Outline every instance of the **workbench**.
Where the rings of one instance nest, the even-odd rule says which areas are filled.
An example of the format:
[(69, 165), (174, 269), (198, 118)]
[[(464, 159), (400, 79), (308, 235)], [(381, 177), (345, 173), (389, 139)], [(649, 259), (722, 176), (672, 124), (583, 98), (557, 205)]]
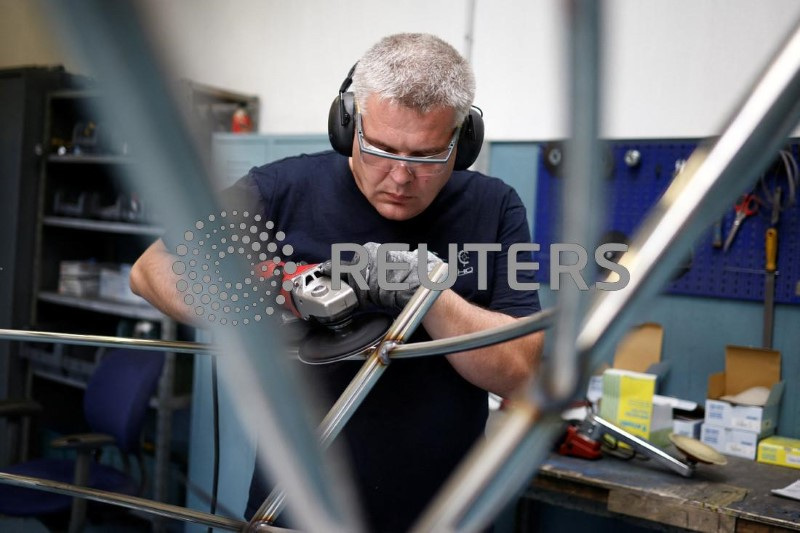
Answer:
[[(692, 478), (682, 477), (661, 467), (653, 461), (634, 458), (626, 461), (609, 455), (595, 461), (552, 454), (542, 466), (520, 500), (518, 516), (522, 531), (535, 531), (535, 504), (542, 503), (598, 516), (614, 518), (643, 527), (670, 531), (683, 530), (710, 532), (757, 532), (800, 531), (800, 501), (771, 495), (770, 489), (783, 488), (800, 479), (800, 470), (763, 464), (730, 456), (726, 466), (698, 465)], [(672, 447), (668, 452), (680, 457)], [(564, 531), (573, 530), (565, 523)]]

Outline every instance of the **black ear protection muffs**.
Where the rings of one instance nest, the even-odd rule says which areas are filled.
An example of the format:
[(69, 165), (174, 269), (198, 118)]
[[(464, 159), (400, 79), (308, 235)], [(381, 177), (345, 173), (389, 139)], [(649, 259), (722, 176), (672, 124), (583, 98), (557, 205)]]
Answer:
[[(339, 94), (334, 100), (329, 111), (328, 124), (329, 139), (334, 150), (341, 154), (349, 157), (352, 156), (355, 131), (355, 105), (353, 92), (346, 92), (352, 82), (352, 78), (357, 62), (349, 71), (339, 90)], [(481, 109), (473, 106), (462, 124), (457, 145), (456, 157), (454, 170), (464, 170), (474, 163), (480, 152), (484, 137), (484, 126)]]

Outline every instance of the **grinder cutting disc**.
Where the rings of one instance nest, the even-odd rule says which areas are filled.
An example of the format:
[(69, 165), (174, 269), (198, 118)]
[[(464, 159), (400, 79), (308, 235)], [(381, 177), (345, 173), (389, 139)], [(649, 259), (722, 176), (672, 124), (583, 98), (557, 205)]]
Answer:
[(685, 436), (671, 433), (668, 438), (678, 450), (687, 456), (690, 461), (704, 463), (708, 464), (723, 465), (727, 464), (727, 458), (706, 444), (692, 438)]
[(317, 326), (299, 343), (298, 354), (300, 360), (308, 364), (326, 364), (341, 360), (358, 353), (371, 346), (381, 339), (388, 330), (392, 320), (387, 314), (365, 314), (353, 317), (352, 323), (342, 329), (336, 330), (323, 326)]

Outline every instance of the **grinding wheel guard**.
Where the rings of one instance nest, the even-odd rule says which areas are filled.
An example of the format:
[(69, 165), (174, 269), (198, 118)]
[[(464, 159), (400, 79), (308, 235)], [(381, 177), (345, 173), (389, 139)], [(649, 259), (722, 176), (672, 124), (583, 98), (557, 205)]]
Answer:
[(265, 280), (274, 277), (281, 276), (281, 285), (280, 294), (283, 298), (282, 305), (294, 315), (305, 320), (315, 319), (322, 324), (336, 324), (347, 321), (358, 306), (358, 301), (354, 290), (342, 280), (340, 289), (333, 289), (331, 278), (324, 273), (322, 264), (300, 264), (291, 273), (286, 270), (286, 264), (267, 261), (257, 265), (256, 268), (260, 279)]

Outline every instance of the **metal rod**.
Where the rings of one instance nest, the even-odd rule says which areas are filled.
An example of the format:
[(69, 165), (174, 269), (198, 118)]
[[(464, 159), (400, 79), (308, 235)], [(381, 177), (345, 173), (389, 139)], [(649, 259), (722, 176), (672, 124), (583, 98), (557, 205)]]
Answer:
[[(137, 164), (122, 167), (141, 192), (145, 203), (161, 216), (162, 225), (182, 234), (205, 217), (214, 217), (222, 212), (220, 202), (214, 192), (211, 178), (200, 150), (185, 127), (184, 116), (175, 104), (169, 83), (141, 24), (140, 3), (130, 0), (120, 0), (110, 4), (102, 0), (74, 0), (68, 3), (52, 0), (46, 3), (48, 12), (65, 32), (66, 42), (97, 79), (103, 97), (96, 99), (98, 113), (104, 122), (117, 125), (120, 138), (127, 140)], [(313, 410), (308, 404), (310, 395), (303, 393), (303, 383), (287, 358), (276, 356), (285, 350), (278, 327), (266, 320), (257, 327), (238, 328), (222, 325), (218, 320), (208, 324), (216, 342), (226, 355), (222, 374), (237, 379), (235, 389), (247, 392), (232, 397), (243, 423), (254, 431), (257, 439), (270, 444), (259, 448), (261, 463), (269, 468), (271, 477), (280, 481), (296, 508), (294, 515), (303, 529), (311, 531), (361, 531), (358, 515), (343, 495), (342, 487), (352, 480), (334, 476), (318, 445), (314, 428), (307, 423)], [(245, 280), (250, 270), (244, 257), (233, 256), (219, 264), (219, 276), (227, 280)], [(199, 252), (211, 253), (210, 245), (198, 247)]]
[[(601, 3), (594, 0), (572, 0), (565, 5), (568, 17), (567, 42), (570, 64), (569, 105), (570, 113), (570, 135), (564, 157), (565, 175), (561, 184), (560, 243), (579, 243), (584, 249), (593, 250), (598, 240), (605, 203), (601, 186), (602, 168), (598, 138), (599, 124), (599, 60), (600, 38), (599, 18)], [(581, 378), (575, 341), (588, 304), (589, 292), (571, 279), (558, 285), (557, 300), (558, 316), (554, 327), (551, 357), (545, 357), (541, 375), (535, 384), (535, 390), (550, 401), (563, 403), (573, 398)]]
[(217, 352), (218, 348), (212, 345), (194, 342), (116, 337), (108, 336), (24, 330), (0, 329), (0, 339), (63, 344), (118, 348), (118, 347), (179, 353), (210, 353)]
[[(721, 138), (707, 150), (699, 150), (690, 160), (683, 174), (670, 189), (634, 240), (630, 251), (620, 262), (631, 271), (631, 282), (627, 290), (600, 294), (577, 337), (581, 356), (598, 355), (615, 342), (647, 299), (662, 286), (693, 241), (735, 198), (753, 176), (766, 166), (774, 153), (794, 126), (800, 113), (800, 83), (797, 64), (800, 59), (800, 36), (796, 33), (773, 64)], [(311, 478), (320, 479), (309, 472), (318, 469), (314, 454), (290, 452), (292, 443), (299, 443), (295, 438), (280, 439), (282, 453), (272, 454), (274, 467), (296, 483), (297, 493), (313, 495), (305, 503), (303, 516), (316, 515), (305, 524), (320, 525), (332, 514), (328, 501), (307, 485)], [(64, 9), (59, 11), (75, 27), (99, 27), (91, 22), (87, 26), (84, 15), (104, 11), (101, 6), (83, 2), (95, 9)], [(288, 428), (275, 422), (279, 419), (285, 420), (289, 412), (269, 404), (275, 411), (263, 427), (276, 430), (273, 437)], [(284, 395), (280, 381), (284, 374), (280, 372), (272, 380), (281, 392), (271, 391), (269, 384), (263, 387), (275, 402)], [(131, 70), (131, 87), (137, 87), (136, 79), (154, 79), (126, 63), (124, 68)], [(290, 474), (299, 457), (314, 463), (301, 474)], [(523, 464), (525, 471), (541, 459), (537, 456)], [(148, 98), (153, 92), (143, 91), (146, 100), (152, 105), (160, 98)], [(505, 444), (504, 449), (521, 449), (523, 443), (521, 438), (516, 446)], [(170, 128), (165, 128), (163, 134), (154, 137), (169, 139)], [(466, 512), (459, 507), (451, 516), (465, 516)], [(509, 456), (505, 461), (494, 459), (496, 465), (506, 465), (511, 461)], [(101, 73), (115, 74), (114, 68), (100, 68)], [(318, 502), (326, 508), (320, 514), (315, 513)], [(114, 40), (100, 34), (101, 40), (107, 44)], [(177, 177), (195, 174), (166, 172)], [(115, 24), (99, 24), (100, 28), (113, 28)], [(280, 465), (281, 459), (293, 459), (286, 465)], [(156, 180), (164, 172), (155, 172), (152, 179)], [(178, 163), (174, 170), (187, 170)], [(537, 426), (531, 420), (527, 423), (535, 430)], [(90, 30), (88, 39), (98, 37)], [(109, 54), (103, 59), (112, 60), (114, 55)], [(168, 197), (181, 199), (178, 193)], [(483, 469), (489, 474), (497, 469)], [(121, 54), (129, 59), (136, 56)]]
[[(781, 145), (800, 119), (800, 25), (796, 25), (793, 33), (733, 117), (718, 140), (697, 150), (635, 235), (629, 250), (619, 261), (630, 273), (630, 282), (624, 290), (599, 292), (577, 337), (578, 364), (601, 357), (617, 341), (667, 280), (696, 240), (706, 229), (768, 165)], [(417, 530), (429, 531), (429, 524), (443, 525), (438, 530), (471, 530), (473, 526), (484, 524), (497, 508), (482, 504), (499, 485), (488, 484), (473, 488), (473, 492), (454, 495), (447, 491), (439, 494)], [(471, 452), (467, 462), (456, 472), (455, 476), (466, 476), (463, 470), (482, 470), (490, 460)], [(532, 455), (517, 462), (518, 469), (528, 478), (542, 460), (542, 456)], [(489, 449), (523, 449), (524, 443), (521, 437), (515, 447), (492, 438), (485, 446)], [(469, 525), (459, 522), (458, 517), (473, 517)], [(480, 517), (471, 511), (471, 506), (484, 509)], [(540, 427), (531, 420), (529, 431), (534, 432)], [(489, 468), (486, 477), (494, 475), (496, 469)]]
[(590, 437), (594, 440), (600, 440), (603, 434), (610, 435), (616, 439), (630, 445), (637, 451), (643, 454), (669, 469), (685, 477), (691, 477), (694, 472), (694, 468), (678, 460), (645, 440), (638, 437), (622, 429), (597, 415), (591, 414), (588, 418), (588, 422), (597, 426), (600, 429), (598, 433), (592, 432)]
[[(247, 523), (242, 521), (214, 515), (160, 502), (137, 497), (44, 479), (0, 472), (0, 482), (10, 485), (66, 495), (124, 507), (186, 522), (191, 522), (232, 531), (241, 531)], [(284, 532), (288, 530), (275, 527), (274, 532)]]
[[(567, 30), (570, 65), (570, 82), (571, 136), (565, 158), (566, 170), (561, 196), (561, 242), (579, 244), (592, 249), (596, 241), (603, 203), (599, 201), (600, 161), (598, 140), (599, 15), (600, 5), (594, 0), (572, 0), (565, 7), (570, 20)], [(536, 425), (537, 416), (522, 415), (505, 419), (497, 435), (484, 444), (474, 448), (425, 513), (415, 531), (473, 531), (484, 527), (505, 502), (499, 495), (511, 496), (527, 479), (549, 450), (552, 438), (561, 426), (559, 421)], [(583, 377), (575, 342), (588, 300), (587, 292), (571, 281), (559, 287), (557, 304), (558, 312), (550, 358), (546, 357), (540, 377), (534, 381), (527, 392), (533, 413), (538, 413), (540, 406), (554, 411), (571, 399)], [(520, 455), (520, 451), (533, 447), (539, 451)]]
[(596, 358), (605, 356), (670, 277), (691, 249), (692, 245), (721, 214), (733, 204), (742, 191), (747, 190), (767, 167), (800, 119), (800, 25), (796, 24), (794, 30), (733, 116), (719, 138), (698, 148), (646, 219), (631, 241), (630, 249), (619, 261), (630, 273), (630, 282), (624, 290), (600, 292), (587, 316), (577, 340), (579, 350), (586, 358), (590, 353)]
[[(388, 351), (389, 357), (396, 359), (445, 354), (479, 348), (507, 341), (548, 328), (553, 324), (554, 310), (548, 309), (527, 317), (521, 318), (513, 323), (474, 333), (444, 339), (406, 344), (400, 344)], [(211, 344), (183, 341), (158, 340), (69, 333), (22, 330), (0, 329), (0, 339), (37, 342), (104, 347), (123, 347), (136, 349), (195, 354), (207, 353), (219, 355), (219, 348)], [(348, 360), (362, 360), (368, 357), (368, 353), (351, 356)]]
[(551, 326), (554, 320), (555, 312), (551, 309), (546, 309), (529, 316), (518, 319), (512, 323), (482, 331), (443, 339), (398, 345), (387, 352), (392, 359), (399, 359), (424, 356), (439, 355), (475, 349), (507, 341), (546, 329)]
[(506, 410), (501, 413), (503, 418), (495, 433), (475, 447), (454, 475), (450, 477), (437, 497), (413, 527), (413, 532), (435, 532), (476, 531), (481, 529), (494, 508), (505, 504), (530, 477), (527, 468), (518, 468), (533, 461), (542, 462), (552, 448), (552, 440), (563, 425), (563, 421), (552, 418), (541, 418), (543, 414), (528, 402), (516, 401)]
[[(318, 429), (321, 446), (326, 449), (339, 434), (356, 410), (361, 404), (387, 367), (388, 353), (394, 346), (406, 341), (411, 335), (440, 294), (440, 291), (435, 291), (421, 285), (392, 324), (381, 342), (374, 350), (325, 416)], [(276, 487), (268, 496), (251, 520), (249, 526), (254, 528), (259, 522), (272, 523), (278, 518), (285, 502), (285, 496), (281, 487)], [(437, 284), (446, 278), (448, 271), (447, 264), (443, 263), (436, 266), (429, 274), (430, 280)]]

